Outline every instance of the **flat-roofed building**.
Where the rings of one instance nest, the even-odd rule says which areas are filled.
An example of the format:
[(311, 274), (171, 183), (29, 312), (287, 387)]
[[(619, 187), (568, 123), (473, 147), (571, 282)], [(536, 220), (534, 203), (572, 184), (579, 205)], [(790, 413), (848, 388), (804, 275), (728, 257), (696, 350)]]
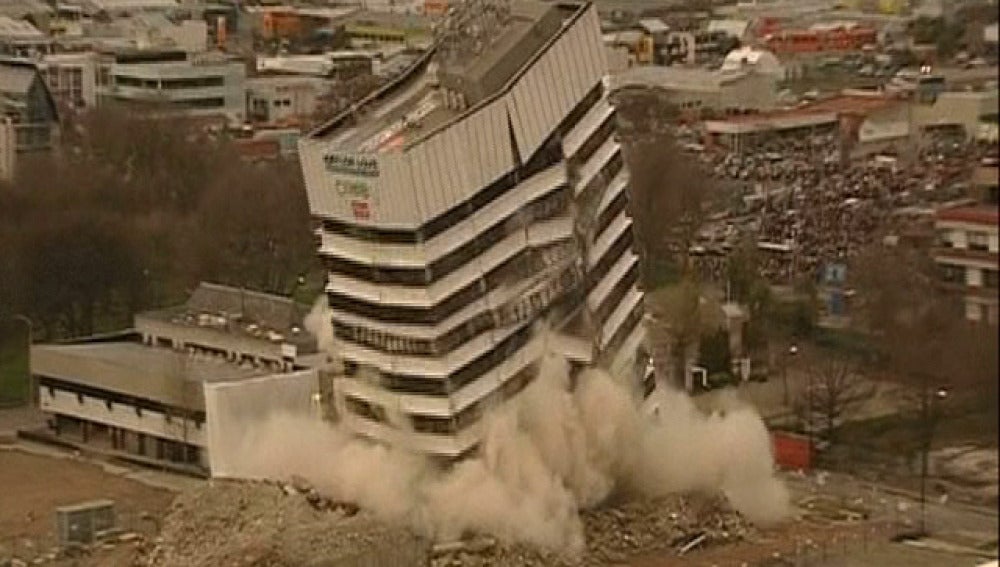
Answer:
[[(97, 337), (64, 344), (37, 344), (31, 348), (31, 370), (40, 409), (50, 416), (48, 431), (33, 432), (101, 450), (156, 461), (165, 461), (208, 473), (213, 442), (209, 427), (231, 432), (247, 425), (246, 407), (218, 402), (239, 398), (253, 403), (258, 419), (294, 407), (302, 414), (318, 389), (316, 340), (302, 328), (302, 316), (307, 308), (285, 298), (203, 282), (184, 305), (136, 315), (134, 328), (111, 336)], [(216, 432), (215, 444), (228, 442)]]
[(778, 82), (781, 78), (770, 73), (761, 72), (751, 67), (729, 70), (710, 70), (702, 68), (690, 68), (675, 66), (638, 66), (613, 76), (612, 86), (613, 90), (626, 89), (651, 89), (662, 94), (664, 101), (674, 105), (681, 111), (710, 111), (718, 113), (741, 113), (749, 111), (766, 111), (774, 108), (778, 101)]
[(244, 121), (246, 112), (246, 67), (244, 62), (219, 53), (190, 54), (180, 50), (151, 50), (123, 49), (103, 53), (99, 64), (97, 92), (99, 104), (117, 104), (148, 109), (155, 112), (193, 116), (220, 116), (233, 123), (240, 124)]
[[(615, 111), (607, 100), (606, 65), (597, 11), (588, 3), (513, 2), (509, 13), (497, 1), (491, 24), (481, 20), (484, 36), (474, 37), (460, 19), (444, 23), (436, 51), (420, 58), (406, 73), (300, 141), (300, 152), (311, 211), (319, 227), (320, 255), (329, 271), (327, 291), (337, 349), (346, 371), (334, 381), (334, 400), (343, 423), (355, 433), (447, 458), (468, 454), (480, 441), (483, 412), (517, 395), (535, 377), (541, 357), (552, 348), (579, 364), (602, 364), (633, 383), (637, 392), (649, 393), (655, 385), (652, 376), (633, 372), (644, 334), (641, 322), (644, 308), (627, 204), (629, 176), (614, 132)], [(562, 338), (550, 340), (538, 325), (554, 326)]]

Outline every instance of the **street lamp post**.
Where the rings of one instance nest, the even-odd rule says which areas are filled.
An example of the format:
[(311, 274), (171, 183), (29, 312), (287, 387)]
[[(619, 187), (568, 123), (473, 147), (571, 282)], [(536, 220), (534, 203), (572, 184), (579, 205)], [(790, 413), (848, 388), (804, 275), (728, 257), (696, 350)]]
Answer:
[(782, 366), (783, 392), (783, 400), (784, 406), (788, 407), (790, 402), (790, 395), (788, 381), (788, 367), (792, 358), (798, 353), (798, 345), (792, 344), (788, 349), (784, 357), (784, 363)]
[(932, 393), (928, 381), (928, 377), (924, 375), (921, 405), (922, 431), (922, 445), (920, 491), (920, 535), (926, 535), (926, 487), (929, 470), (929, 455), (933, 433), (940, 415), (939, 402), (943, 402), (948, 397), (948, 389), (940, 387)]

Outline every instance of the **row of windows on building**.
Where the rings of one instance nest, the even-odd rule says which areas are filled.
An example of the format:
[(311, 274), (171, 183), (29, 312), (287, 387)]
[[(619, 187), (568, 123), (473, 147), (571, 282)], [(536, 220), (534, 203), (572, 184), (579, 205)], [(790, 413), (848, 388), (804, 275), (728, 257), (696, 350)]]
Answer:
[(1000, 288), (1000, 273), (996, 270), (984, 269), (980, 268), (947, 264), (941, 264), (941, 278), (944, 283), (982, 287), (989, 289), (996, 289)]
[[(988, 232), (982, 231), (966, 231), (965, 236), (966, 244), (965, 248), (972, 251), (990, 252), (990, 236)], [(954, 238), (951, 234), (946, 232), (942, 234), (939, 240), (939, 245), (948, 248), (957, 248)]]
[(148, 79), (119, 75), (114, 77), (114, 81), (115, 85), (120, 86), (151, 89), (164, 89), (169, 90), (195, 88), (220, 87), (224, 86), (225, 82), (223, 76), (213, 76), (189, 78), (163, 79)]

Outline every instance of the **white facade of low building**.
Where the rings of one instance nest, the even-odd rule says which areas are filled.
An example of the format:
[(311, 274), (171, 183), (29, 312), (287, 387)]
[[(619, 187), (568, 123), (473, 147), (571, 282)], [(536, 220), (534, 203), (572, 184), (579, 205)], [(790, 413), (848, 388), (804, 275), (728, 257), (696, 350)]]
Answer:
[(221, 115), (236, 123), (242, 123), (246, 115), (246, 70), (243, 62), (220, 57), (200, 58), (195, 56), (186, 61), (169, 62), (113, 63), (108, 68), (109, 84), (98, 86), (99, 97), (119, 101), (161, 105), (163, 110), (194, 116)]

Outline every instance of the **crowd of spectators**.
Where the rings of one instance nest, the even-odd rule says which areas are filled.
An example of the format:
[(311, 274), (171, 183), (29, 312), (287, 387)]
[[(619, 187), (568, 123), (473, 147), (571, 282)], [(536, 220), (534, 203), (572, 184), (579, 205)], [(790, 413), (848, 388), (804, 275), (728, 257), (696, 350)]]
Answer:
[(845, 159), (836, 133), (805, 133), (764, 143), (744, 153), (706, 152), (703, 160), (715, 178), (733, 183), (742, 196), (743, 210), (721, 221), (707, 225), (702, 232), (703, 238), (693, 250), (693, 257), (702, 277), (714, 281), (724, 280), (727, 253), (738, 239), (751, 238), (759, 244), (759, 261), (762, 274), (774, 284), (789, 284), (802, 277), (816, 276), (825, 265), (843, 263), (887, 230), (895, 212), (905, 208), (928, 206), (934, 202), (960, 197), (960, 180), (982, 156), (983, 148), (951, 136), (939, 136), (926, 138), (910, 159), (882, 154), (862, 161)]

